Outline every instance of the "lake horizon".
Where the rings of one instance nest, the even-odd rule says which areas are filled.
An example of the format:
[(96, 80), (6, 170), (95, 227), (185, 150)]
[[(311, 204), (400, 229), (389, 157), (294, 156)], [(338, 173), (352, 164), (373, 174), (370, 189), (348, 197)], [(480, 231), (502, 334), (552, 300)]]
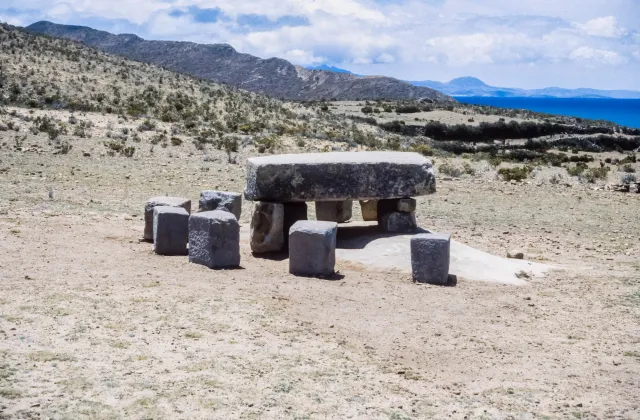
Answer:
[(523, 109), (535, 112), (596, 120), (603, 120), (610, 121), (619, 125), (635, 128), (640, 128), (640, 99), (585, 98), (505, 97), (459, 96), (453, 97), (461, 103), (477, 105), (486, 105), (500, 108), (515, 109)]

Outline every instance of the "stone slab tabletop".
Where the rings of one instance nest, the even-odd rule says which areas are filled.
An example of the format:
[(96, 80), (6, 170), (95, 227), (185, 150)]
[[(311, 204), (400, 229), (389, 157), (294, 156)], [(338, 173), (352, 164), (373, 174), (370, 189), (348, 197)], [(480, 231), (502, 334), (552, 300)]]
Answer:
[(434, 193), (436, 189), (435, 178), (431, 161), (417, 153), (403, 152), (333, 152), (302, 154), (274, 155), (247, 159), (247, 184), (245, 192), (245, 199), (253, 201), (295, 202), (307, 201), (372, 200), (415, 197)]

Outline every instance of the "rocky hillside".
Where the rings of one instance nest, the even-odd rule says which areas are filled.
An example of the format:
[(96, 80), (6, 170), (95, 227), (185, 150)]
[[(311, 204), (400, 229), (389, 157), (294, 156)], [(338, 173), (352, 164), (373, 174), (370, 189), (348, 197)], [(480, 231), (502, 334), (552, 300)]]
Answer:
[(167, 69), (205, 79), (238, 87), (250, 91), (288, 100), (319, 100), (323, 99), (348, 100), (387, 99), (391, 100), (418, 99), (424, 98), (437, 102), (453, 101), (451, 98), (431, 88), (414, 86), (402, 81), (387, 77), (363, 77), (350, 74), (318, 70), (308, 70), (294, 65), (285, 60), (276, 58), (264, 59), (238, 52), (227, 44), (199, 44), (188, 42), (158, 41), (148, 41), (131, 34), (116, 35), (86, 27), (62, 25), (42, 21), (33, 24), (25, 29), (34, 33), (74, 40), (109, 53), (118, 55), (131, 59), (154, 64)]
[(33, 108), (67, 109), (71, 111), (94, 112), (155, 119), (165, 122), (182, 124), (184, 128), (197, 132), (203, 128), (215, 133), (231, 133), (236, 132), (255, 133), (267, 130), (284, 131), (308, 122), (317, 128), (333, 126), (328, 115), (312, 113), (300, 105), (282, 102), (275, 99), (166, 70), (153, 65), (124, 59), (66, 40), (35, 35), (15, 27), (0, 24), (0, 105), (15, 105)]

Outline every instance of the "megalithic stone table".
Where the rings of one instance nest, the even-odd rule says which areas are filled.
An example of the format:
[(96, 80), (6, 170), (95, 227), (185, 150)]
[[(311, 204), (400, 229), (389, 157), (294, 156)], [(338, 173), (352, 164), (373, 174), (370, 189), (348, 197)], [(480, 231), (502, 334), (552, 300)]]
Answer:
[[(401, 220), (415, 221), (415, 201), (404, 199), (436, 193), (436, 183), (432, 163), (420, 154), (403, 152), (335, 152), (287, 155), (274, 155), (247, 159), (247, 183), (244, 195), (246, 200), (276, 203), (282, 203), (285, 207), (285, 220), (288, 208), (297, 203), (317, 202), (318, 218), (342, 222), (347, 220), (352, 201), (371, 201), (371, 211), (367, 212), (367, 219), (371, 220), (375, 214), (378, 220)], [(395, 200), (392, 206), (377, 206), (381, 200)], [(406, 213), (392, 216), (385, 217), (385, 212)], [(394, 227), (398, 223), (387, 223), (386, 231), (393, 231), (388, 227)], [(349, 203), (348, 208), (340, 203)], [(302, 214), (297, 220), (305, 219)], [(283, 237), (288, 237), (286, 230)], [(284, 228), (288, 227), (286, 222)]]

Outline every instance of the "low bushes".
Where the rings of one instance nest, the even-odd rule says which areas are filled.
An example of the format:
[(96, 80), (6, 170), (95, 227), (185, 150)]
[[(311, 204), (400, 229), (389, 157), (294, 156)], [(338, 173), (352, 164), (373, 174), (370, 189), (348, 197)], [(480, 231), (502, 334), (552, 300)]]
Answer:
[(521, 181), (529, 177), (531, 173), (532, 169), (526, 166), (524, 167), (502, 168), (498, 170), (498, 174), (506, 181), (510, 181), (514, 180), (517, 181)]

